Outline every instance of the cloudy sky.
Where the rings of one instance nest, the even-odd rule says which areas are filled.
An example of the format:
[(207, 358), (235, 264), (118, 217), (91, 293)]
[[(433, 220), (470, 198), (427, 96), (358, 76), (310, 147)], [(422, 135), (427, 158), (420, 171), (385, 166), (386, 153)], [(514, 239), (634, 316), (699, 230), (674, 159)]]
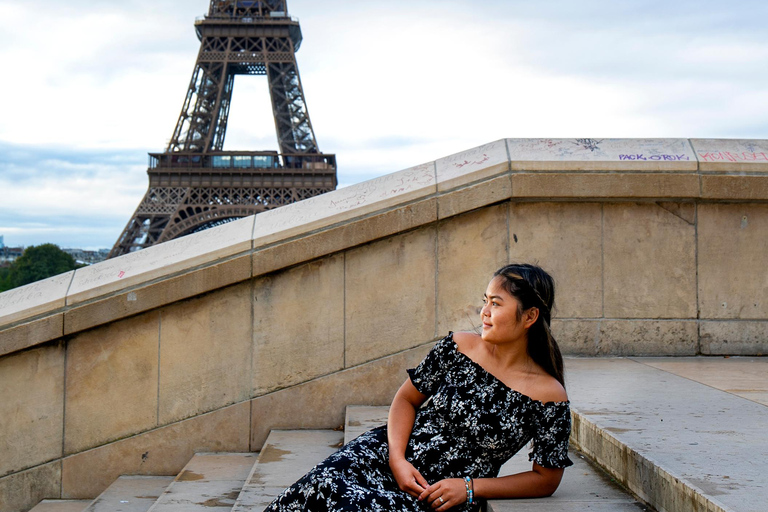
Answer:
[[(299, 18), (305, 39), (297, 57), (311, 118), (321, 151), (337, 154), (339, 183), (344, 186), (505, 137), (685, 137), (768, 138), (768, 1), (652, 0), (354, 0), (288, 0), (290, 14)], [(175, 127), (199, 47), (192, 23), (207, 12), (210, 0), (0, 0), (0, 234), (10, 246), (56, 243), (63, 247), (111, 248), (147, 189), (147, 152), (162, 152)], [(225, 149), (277, 149), (265, 77), (237, 77)]]

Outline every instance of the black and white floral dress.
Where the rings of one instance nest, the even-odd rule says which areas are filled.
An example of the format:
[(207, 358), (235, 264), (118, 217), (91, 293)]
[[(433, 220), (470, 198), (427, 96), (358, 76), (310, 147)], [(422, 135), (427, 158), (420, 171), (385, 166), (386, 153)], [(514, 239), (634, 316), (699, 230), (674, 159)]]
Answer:
[[(458, 350), (451, 334), (439, 341), (417, 368), (407, 370), (413, 385), (431, 399), (418, 411), (406, 451), (406, 457), (430, 484), (445, 478), (460, 478), (467, 474), (473, 478), (496, 477), (502, 465), (532, 439), (533, 446), (529, 459), (544, 467), (564, 468), (572, 464), (567, 454), (570, 425), (569, 402), (539, 402), (508, 387)], [(430, 511), (428, 503), (419, 501), (399, 489), (388, 464), (387, 426), (380, 426), (360, 436), (323, 461), (281, 494), (264, 512), (310, 511), (389, 512)], [(465, 504), (450, 510), (457, 511), (478, 510)]]

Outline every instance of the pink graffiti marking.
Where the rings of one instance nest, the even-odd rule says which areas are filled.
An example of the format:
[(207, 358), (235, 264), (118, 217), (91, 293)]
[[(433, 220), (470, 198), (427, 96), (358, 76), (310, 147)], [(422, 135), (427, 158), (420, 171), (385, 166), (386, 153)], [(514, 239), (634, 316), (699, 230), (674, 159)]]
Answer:
[(124, 277), (126, 273), (125, 272), (121, 270), (118, 274), (118, 278), (122, 278)]
[(458, 168), (462, 168), (467, 165), (479, 165), (489, 160), (490, 158), (487, 154), (483, 154), (484, 159), (483, 157), (481, 160), (471, 161), (466, 160), (463, 162), (458, 163), (454, 163), (453, 165)]
[(699, 156), (706, 162), (722, 161), (737, 162), (762, 161), (768, 161), (768, 155), (764, 152), (744, 152), (740, 153), (724, 152), (709, 152), (701, 153), (700, 151)]

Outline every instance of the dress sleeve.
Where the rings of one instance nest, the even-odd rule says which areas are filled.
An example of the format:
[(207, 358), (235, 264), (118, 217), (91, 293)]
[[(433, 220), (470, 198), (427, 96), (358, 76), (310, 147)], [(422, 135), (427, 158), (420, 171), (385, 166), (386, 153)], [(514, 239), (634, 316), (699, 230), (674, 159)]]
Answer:
[(533, 447), (528, 459), (541, 466), (549, 468), (563, 468), (573, 465), (572, 461), (568, 457), (568, 448), (571, 425), (570, 407), (568, 402), (550, 402), (542, 404), (538, 416), (533, 437)]
[(411, 381), (415, 388), (421, 393), (428, 396), (434, 394), (442, 381), (443, 381), (450, 363), (456, 352), (456, 346), (453, 340), (453, 332), (438, 342), (416, 368), (408, 369), (407, 371)]

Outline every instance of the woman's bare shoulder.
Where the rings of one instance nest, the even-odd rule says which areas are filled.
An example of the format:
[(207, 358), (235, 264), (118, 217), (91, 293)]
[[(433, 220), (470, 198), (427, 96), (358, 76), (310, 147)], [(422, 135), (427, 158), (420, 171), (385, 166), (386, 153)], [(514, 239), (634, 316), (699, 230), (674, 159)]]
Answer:
[(547, 373), (543, 373), (537, 380), (533, 398), (543, 403), (552, 402), (563, 402), (569, 400), (565, 389), (561, 383), (555, 378)]
[(480, 335), (472, 332), (455, 332), (453, 335), (453, 339), (458, 347), (460, 352), (465, 353), (468, 351), (470, 351), (480, 343), (482, 339)]

